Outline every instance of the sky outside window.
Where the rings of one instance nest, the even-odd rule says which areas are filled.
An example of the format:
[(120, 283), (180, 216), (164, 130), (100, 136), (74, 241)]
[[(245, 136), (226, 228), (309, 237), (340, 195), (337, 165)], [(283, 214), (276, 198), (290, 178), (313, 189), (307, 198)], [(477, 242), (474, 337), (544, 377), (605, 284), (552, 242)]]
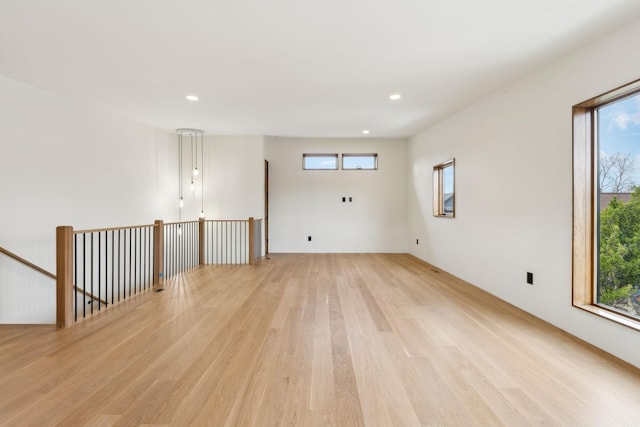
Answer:
[(330, 170), (334, 170), (338, 169), (338, 160), (337, 155), (305, 155), (303, 158), (304, 169), (313, 169)]
[(453, 165), (449, 165), (443, 169), (443, 190), (445, 195), (452, 194), (454, 190), (454, 169)]
[(376, 161), (378, 156), (374, 155), (343, 155), (343, 169), (368, 169), (373, 170), (377, 168)]
[[(600, 165), (605, 164), (616, 156), (629, 157), (629, 167), (628, 176), (633, 186), (640, 184), (640, 94), (627, 98), (598, 108), (598, 144)], [(611, 192), (613, 187), (601, 180), (602, 192)], [(622, 192), (632, 191), (628, 186)]]

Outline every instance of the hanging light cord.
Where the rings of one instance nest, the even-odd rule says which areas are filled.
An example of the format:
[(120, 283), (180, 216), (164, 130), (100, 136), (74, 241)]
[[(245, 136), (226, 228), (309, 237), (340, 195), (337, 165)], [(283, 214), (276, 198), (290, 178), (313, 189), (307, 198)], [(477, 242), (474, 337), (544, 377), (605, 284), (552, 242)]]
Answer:
[(204, 150), (203, 137), (203, 133), (201, 136), (201, 214), (204, 214)]
[(182, 188), (182, 141), (182, 135), (180, 132), (179, 137), (179, 161), (178, 170), (179, 192), (179, 222), (181, 222), (182, 204), (183, 199)]

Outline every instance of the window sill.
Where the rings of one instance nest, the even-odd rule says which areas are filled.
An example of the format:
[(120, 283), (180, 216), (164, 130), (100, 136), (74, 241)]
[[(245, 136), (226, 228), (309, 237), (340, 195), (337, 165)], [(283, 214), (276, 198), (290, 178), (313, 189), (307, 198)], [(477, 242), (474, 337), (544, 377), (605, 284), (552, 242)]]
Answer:
[(640, 332), (640, 321), (616, 312), (595, 305), (581, 304), (576, 304), (573, 306), (581, 309), (606, 319)]

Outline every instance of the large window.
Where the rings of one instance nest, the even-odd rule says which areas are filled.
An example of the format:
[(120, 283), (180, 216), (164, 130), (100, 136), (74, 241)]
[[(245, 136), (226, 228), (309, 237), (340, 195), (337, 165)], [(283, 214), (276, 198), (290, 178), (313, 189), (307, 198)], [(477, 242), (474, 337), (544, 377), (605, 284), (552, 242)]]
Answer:
[(440, 217), (455, 217), (454, 167), (455, 169), (454, 160), (453, 158), (434, 167), (433, 180), (433, 215)]
[(640, 163), (640, 81), (628, 85), (579, 104), (573, 108), (574, 126), (574, 239), (573, 301), (575, 305), (631, 327), (640, 328)]

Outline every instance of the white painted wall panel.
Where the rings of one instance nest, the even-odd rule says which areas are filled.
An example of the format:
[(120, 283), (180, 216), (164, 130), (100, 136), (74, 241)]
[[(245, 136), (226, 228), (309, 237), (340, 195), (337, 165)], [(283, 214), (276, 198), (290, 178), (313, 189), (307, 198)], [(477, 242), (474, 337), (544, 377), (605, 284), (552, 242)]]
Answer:
[[(640, 57), (633, 55), (636, 40), (640, 39), (640, 22), (635, 22), (613, 34), (579, 50), (446, 119), (411, 138), (409, 145), (409, 244), (411, 253), (452, 273), (640, 367), (640, 334), (571, 307), (572, 193), (572, 131), (571, 106), (640, 77)], [(433, 165), (452, 157), (456, 158), (456, 219), (434, 218), (431, 214), (431, 175)], [(526, 285), (526, 271), (534, 272), (534, 286)]]
[[(76, 229), (150, 223), (156, 218), (171, 218), (173, 200), (170, 195), (175, 186), (166, 172), (174, 138), (170, 133), (152, 129), (102, 111), (96, 111), (56, 95), (0, 76), (0, 126), (2, 130), (0, 158), (0, 245), (55, 273), (55, 226), (72, 224)], [(55, 319), (55, 284), (53, 280), (32, 272), (4, 256), (0, 256), (0, 323), (53, 323)]]
[[(406, 252), (407, 210), (406, 139), (330, 139), (274, 138), (266, 138), (265, 149), (270, 165), (270, 252)], [(378, 170), (372, 171), (358, 170), (302, 170), (302, 153), (378, 153)], [(352, 197), (353, 202), (342, 203), (341, 197)], [(308, 235), (313, 237), (311, 243), (307, 239)]]

